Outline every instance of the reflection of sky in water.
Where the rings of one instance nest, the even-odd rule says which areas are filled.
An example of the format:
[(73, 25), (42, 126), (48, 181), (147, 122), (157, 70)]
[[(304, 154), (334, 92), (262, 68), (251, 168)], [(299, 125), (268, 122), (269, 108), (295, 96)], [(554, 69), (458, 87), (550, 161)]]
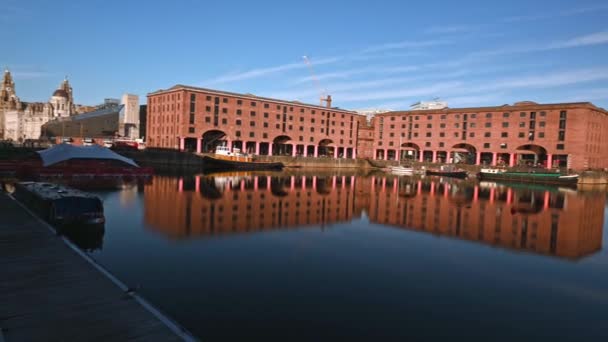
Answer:
[[(252, 177), (214, 178), (158, 178), (144, 187), (99, 193), (104, 199), (107, 222), (102, 250), (92, 255), (129, 284), (141, 284), (143, 294), (196, 334), (208, 339), (262, 338), (279, 339), (394, 338), (429, 336), (501, 337), (507, 340), (521, 336), (529, 338), (568, 337), (583, 339), (605, 334), (603, 321), (608, 315), (607, 297), (608, 279), (608, 257), (602, 248), (605, 195), (590, 193), (578, 194), (556, 188), (512, 189), (492, 184), (475, 187), (449, 179), (450, 184), (400, 180), (396, 185), (391, 179), (364, 177), (283, 177), (264, 182), (261, 174), (255, 183)], [(213, 232), (208, 231), (211, 206), (217, 214)], [(493, 238), (499, 225), (500, 242)]]

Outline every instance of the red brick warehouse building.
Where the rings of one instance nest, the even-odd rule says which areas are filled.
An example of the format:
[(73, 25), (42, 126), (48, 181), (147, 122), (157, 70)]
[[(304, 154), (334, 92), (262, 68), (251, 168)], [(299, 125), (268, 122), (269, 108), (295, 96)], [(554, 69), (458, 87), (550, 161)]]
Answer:
[(213, 152), (218, 145), (224, 145), (244, 151), (261, 155), (320, 156), (356, 158), (359, 126), (366, 124), (366, 118), (354, 112), (331, 107), (331, 96), (326, 99), (327, 107), (255, 96), (181, 85), (177, 85), (171, 88), (150, 93), (148, 99), (147, 143), (149, 147), (172, 148), (199, 152)]
[(589, 103), (538, 104), (533, 102), (519, 102), (511, 105), (471, 108), (447, 108), (443, 109), (389, 112), (376, 115), (372, 121), (374, 128), (374, 159), (398, 160), (409, 159), (421, 161), (444, 162), (459, 162), (481, 165), (521, 165), (540, 164), (551, 167), (566, 167), (575, 169), (600, 168), (608, 168), (608, 112)]

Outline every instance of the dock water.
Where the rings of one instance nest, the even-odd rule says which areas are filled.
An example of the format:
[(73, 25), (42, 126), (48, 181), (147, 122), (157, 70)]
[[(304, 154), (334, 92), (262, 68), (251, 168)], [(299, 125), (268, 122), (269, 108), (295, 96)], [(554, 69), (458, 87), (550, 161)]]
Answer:
[(194, 340), (187, 332), (183, 331), (172, 321), (164, 316), (138, 295), (125, 292), (124, 284), (120, 283), (99, 266), (89, 261), (61, 237), (53, 233), (45, 223), (33, 216), (18, 203), (0, 190), (0, 341), (10, 342), (15, 341), (171, 341)]

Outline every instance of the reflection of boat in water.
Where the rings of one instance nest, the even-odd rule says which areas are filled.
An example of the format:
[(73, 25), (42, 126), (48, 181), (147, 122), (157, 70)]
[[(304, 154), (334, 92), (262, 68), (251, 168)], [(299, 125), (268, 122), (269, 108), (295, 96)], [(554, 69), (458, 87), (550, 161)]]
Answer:
[(203, 169), (206, 171), (222, 171), (237, 170), (244, 171), (267, 170), (281, 170), (284, 168), (284, 164), (279, 162), (261, 162), (255, 161), (249, 156), (240, 154), (240, 153), (231, 151), (227, 146), (217, 146), (214, 156), (207, 155), (203, 156)]
[(508, 171), (504, 169), (481, 169), (479, 176), (481, 180), (493, 180), (531, 183), (546, 184), (567, 185), (574, 186), (577, 184), (579, 176), (575, 174), (571, 175), (567, 175), (556, 172), (548, 172), (544, 170), (538, 172), (534, 171)]
[(459, 178), (463, 179), (467, 177), (468, 175), (466, 171), (455, 167), (451, 165), (444, 165), (437, 169), (430, 169), (426, 170), (426, 174), (429, 175), (439, 176), (446, 177)]
[(388, 169), (390, 173), (397, 175), (413, 175), (414, 171), (414, 168), (412, 167), (407, 167), (400, 165), (398, 166), (390, 166)]
[(15, 184), (15, 189), (14, 196), (38, 215), (52, 224), (63, 226), (73, 224), (92, 224), (90, 225), (102, 224), (105, 222), (103, 205), (101, 200), (96, 196), (71, 188), (65, 186), (48, 183), (30, 182), (24, 182)]

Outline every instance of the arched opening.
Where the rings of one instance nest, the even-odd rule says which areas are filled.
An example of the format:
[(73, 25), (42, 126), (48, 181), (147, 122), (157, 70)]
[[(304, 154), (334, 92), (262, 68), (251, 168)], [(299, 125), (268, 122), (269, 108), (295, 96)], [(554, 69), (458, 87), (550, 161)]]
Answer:
[(420, 146), (416, 144), (411, 142), (409, 142), (401, 144), (400, 149), (400, 160), (419, 160)]
[(452, 147), (451, 163), (456, 163), (469, 164), (474, 165), (476, 162), (476, 155), (477, 149), (472, 145), (465, 143), (461, 143), (453, 146)]
[(328, 157), (333, 157), (334, 155), (334, 151), (335, 147), (330, 145), (332, 145), (333, 143), (334, 142), (330, 139), (323, 139), (319, 142), (318, 147), (318, 154), (321, 158), (321, 156)]
[(534, 167), (543, 165), (543, 163), (546, 163), (547, 157), (547, 150), (543, 147), (539, 145), (531, 144), (525, 144), (527, 145), (522, 145), (516, 148), (517, 153), (518, 157), (517, 165), (528, 166)]
[(314, 156), (315, 152), (315, 146), (313, 145), (308, 145), (306, 148), (306, 156)]
[(257, 153), (256, 148), (256, 142), (251, 141), (247, 141), (245, 145), (245, 152), (249, 154), (255, 154)]
[(396, 151), (393, 149), (388, 149), (387, 152), (387, 160), (396, 160)]
[(294, 146), (291, 142), (291, 138), (289, 136), (281, 135), (282, 136), (277, 136), (273, 141), (273, 145), (272, 154), (275, 155), (292, 155)]
[(217, 146), (223, 146), (227, 144), (225, 139), (226, 135), (223, 131), (215, 130), (211, 130), (206, 132), (202, 135), (202, 153), (214, 153)]

